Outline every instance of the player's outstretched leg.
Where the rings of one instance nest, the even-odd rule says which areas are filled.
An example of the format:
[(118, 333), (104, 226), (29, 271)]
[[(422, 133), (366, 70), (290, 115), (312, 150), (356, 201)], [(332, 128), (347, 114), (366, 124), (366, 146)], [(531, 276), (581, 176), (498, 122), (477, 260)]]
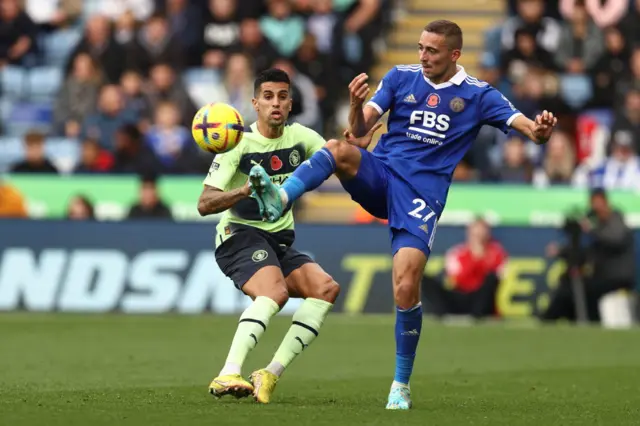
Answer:
[(245, 397), (252, 394), (254, 390), (253, 385), (242, 377), (241, 368), (248, 354), (257, 344), (272, 318), (288, 300), (288, 296), (282, 274), (279, 269), (273, 266), (268, 266), (258, 271), (243, 287), (243, 291), (254, 298), (252, 304), (242, 313), (224, 366), (217, 377), (213, 379), (209, 386), (209, 392), (214, 396), (219, 398), (225, 395), (232, 395), (238, 398)]
[(288, 287), (296, 294), (306, 298), (293, 316), (291, 326), (274, 356), (272, 361), (266, 368), (255, 371), (251, 376), (251, 380), (254, 387), (254, 397), (256, 401), (263, 403), (269, 403), (278, 380), (288, 366), (318, 337), (319, 331), (339, 294), (339, 286), (318, 264), (308, 263), (293, 271), (287, 278)]
[(282, 201), (280, 192), (277, 186), (271, 182), (269, 176), (262, 166), (258, 165), (254, 165), (251, 169), (249, 175), (249, 185), (252, 190), (252, 195), (258, 201), (261, 216), (268, 221), (272, 223), (277, 221), (282, 215), (286, 206)]
[(359, 149), (345, 141), (329, 140), (326, 145), (301, 164), (295, 171), (284, 183), (280, 189), (272, 183), (267, 173), (261, 166), (257, 165), (251, 169), (249, 177), (250, 185), (259, 204), (262, 216), (270, 222), (276, 222), (288, 207), (305, 193), (318, 187), (336, 171), (341, 178), (353, 178), (356, 174), (360, 163), (361, 155)]
[(422, 327), (423, 310), (420, 301), (420, 284), (427, 258), (423, 251), (410, 247), (406, 247), (399, 250), (394, 256), (393, 273), (394, 297), (396, 305), (396, 322), (395, 329), (396, 351), (396, 363), (394, 380), (391, 387), (386, 408), (394, 410), (406, 410), (412, 407), (410, 386), (409, 385)]

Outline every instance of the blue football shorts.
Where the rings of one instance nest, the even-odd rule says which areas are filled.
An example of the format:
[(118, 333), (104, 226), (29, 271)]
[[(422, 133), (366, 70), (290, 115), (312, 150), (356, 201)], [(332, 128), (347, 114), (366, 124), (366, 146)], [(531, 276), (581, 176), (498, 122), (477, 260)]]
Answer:
[(409, 247), (421, 250), (428, 257), (430, 253), (436, 232), (438, 220), (444, 207), (440, 202), (420, 194), (397, 176), (379, 159), (365, 149), (360, 149), (362, 157), (357, 175), (353, 178), (341, 182), (344, 188), (358, 204), (375, 217), (388, 220), (393, 256), (400, 248)]

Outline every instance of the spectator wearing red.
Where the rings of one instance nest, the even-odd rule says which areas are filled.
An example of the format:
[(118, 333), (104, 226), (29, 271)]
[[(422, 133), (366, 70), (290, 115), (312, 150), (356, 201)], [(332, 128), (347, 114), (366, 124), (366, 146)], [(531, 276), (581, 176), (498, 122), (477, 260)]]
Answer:
[(444, 283), (435, 277), (427, 276), (423, 279), (423, 292), (426, 304), (430, 307), (430, 311), (439, 317), (449, 314), (470, 315), (477, 319), (492, 316), (496, 313), (495, 304), (495, 297), (508, 256), (502, 245), (491, 237), (489, 224), (480, 218), (471, 223), (467, 229), (467, 241), (452, 248), (445, 254), (445, 278)]
[(97, 139), (87, 138), (82, 145), (80, 161), (76, 166), (73, 171), (74, 174), (93, 174), (110, 172), (114, 162), (113, 154), (101, 147)]

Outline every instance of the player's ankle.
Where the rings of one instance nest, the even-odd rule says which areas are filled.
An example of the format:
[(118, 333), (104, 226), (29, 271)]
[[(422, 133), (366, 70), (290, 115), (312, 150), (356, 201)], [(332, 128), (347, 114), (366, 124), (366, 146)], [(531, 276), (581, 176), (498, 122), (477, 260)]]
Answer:
[(285, 208), (288, 204), (289, 198), (287, 192), (282, 188), (280, 188), (279, 191), (280, 196), (282, 204), (282, 206), (285, 206)]
[(404, 388), (410, 388), (409, 383), (404, 383), (394, 380), (392, 383), (391, 388), (399, 388), (397, 387)]
[(231, 362), (226, 362), (219, 374), (219, 376), (232, 375), (237, 374), (241, 375), (241, 365)]
[(266, 368), (266, 370), (279, 377), (284, 373), (285, 367), (280, 363), (276, 361), (272, 361)]

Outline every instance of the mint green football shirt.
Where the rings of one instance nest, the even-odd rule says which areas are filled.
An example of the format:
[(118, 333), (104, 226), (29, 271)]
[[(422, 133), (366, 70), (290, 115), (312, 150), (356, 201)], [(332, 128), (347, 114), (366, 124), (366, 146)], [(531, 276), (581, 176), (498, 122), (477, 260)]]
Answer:
[[(203, 184), (225, 191), (230, 191), (244, 186), (248, 179), (249, 172), (255, 163), (262, 165), (271, 178), (272, 182), (280, 185), (295, 171), (300, 164), (325, 145), (326, 141), (321, 135), (311, 129), (296, 123), (285, 126), (282, 136), (276, 139), (269, 139), (260, 134), (257, 127), (257, 123), (253, 123), (243, 137), (242, 141), (232, 151), (216, 155)], [(232, 224), (248, 225), (270, 233), (294, 229), (294, 221), (292, 209), (288, 210), (278, 222), (272, 223), (262, 221), (257, 201), (251, 197), (241, 201), (228, 210), (224, 212), (217, 226), (216, 248), (231, 236), (228, 226)]]

